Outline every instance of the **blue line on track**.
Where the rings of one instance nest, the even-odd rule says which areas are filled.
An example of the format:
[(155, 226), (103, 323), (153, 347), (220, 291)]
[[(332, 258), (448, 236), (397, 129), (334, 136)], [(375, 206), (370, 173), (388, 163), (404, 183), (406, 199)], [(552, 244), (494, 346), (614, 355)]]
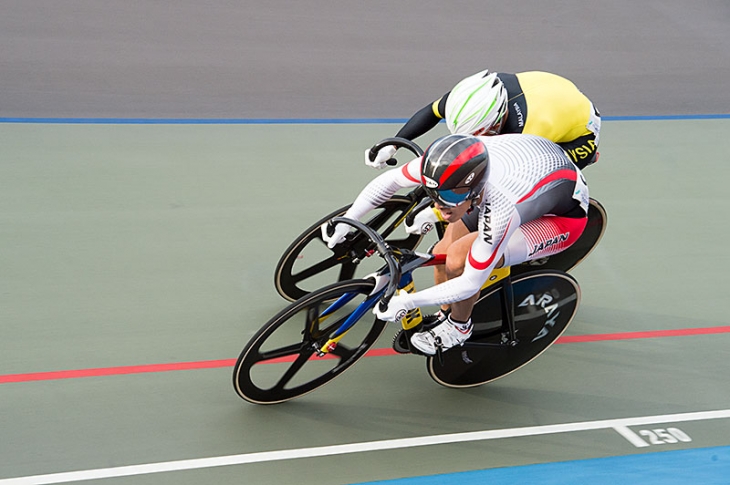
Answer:
[[(47, 117), (43, 118), (21, 117), (0, 117), (0, 123), (47, 124), (126, 124), (142, 125), (153, 124), (191, 125), (256, 125), (279, 124), (398, 124), (406, 123), (407, 119), (391, 118), (349, 118), (277, 119), (253, 118), (249, 119), (223, 118), (53, 118)], [(657, 120), (691, 120), (714, 119), (730, 119), (730, 114), (696, 114), (692, 115), (628, 116), (603, 116), (602, 121), (634, 121)]]
[(651, 485), (684, 485), (691, 484), (714, 485), (727, 485), (730, 481), (730, 446), (660, 452), (614, 457), (512, 467), (373, 482), (367, 485), (478, 485), (489, 484), (596, 485), (634, 484)]

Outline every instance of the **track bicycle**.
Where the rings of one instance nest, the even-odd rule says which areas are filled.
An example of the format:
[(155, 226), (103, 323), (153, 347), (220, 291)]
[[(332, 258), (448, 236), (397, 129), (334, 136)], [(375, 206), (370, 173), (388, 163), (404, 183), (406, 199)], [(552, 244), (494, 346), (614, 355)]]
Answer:
[[(344, 215), (351, 205), (347, 205), (330, 213), (307, 228), (289, 245), (276, 265), (274, 281), (277, 292), (287, 300), (294, 301), (332, 281), (345, 281), (367, 274), (377, 268), (364, 264), (374, 253), (374, 244), (360, 231), (350, 233), (345, 241), (330, 249), (321, 237), (321, 226), (332, 219)], [(406, 221), (411, 225), (413, 217), (432, 203), (421, 186), (405, 195), (396, 195), (368, 214), (366, 224), (382, 235), (392, 247), (415, 250), (424, 239), (423, 235), (398, 234), (397, 229)], [(596, 199), (590, 199), (587, 228), (568, 254), (562, 253), (511, 267), (513, 276), (539, 269), (551, 269), (568, 272), (587, 256), (600, 240), (606, 227), (607, 217), (605, 209)], [(424, 152), (417, 144), (407, 139), (395, 137), (382, 140), (371, 148), (372, 155), (385, 146), (391, 145), (408, 150), (418, 157)], [(440, 222), (436, 227), (437, 237), (441, 239), (446, 224)]]
[[(377, 272), (364, 278), (339, 281), (307, 294), (281, 311), (256, 332), (243, 349), (234, 367), (233, 384), (238, 395), (245, 400), (257, 404), (276, 404), (303, 396), (330, 382), (362, 358), (385, 330), (387, 323), (374, 317), (371, 312), (375, 305), (386, 305), (398, 289), (414, 291), (413, 272), (418, 268), (442, 264), (446, 257), (393, 246), (366, 224), (337, 216), (332, 222), (349, 224), (362, 233), (385, 263)], [(473, 335), (463, 345), (426, 357), (427, 371), (434, 381), (446, 387), (459, 388), (479, 386), (509, 374), (530, 362), (547, 349), (565, 330), (577, 312), (581, 291), (576, 280), (563, 271), (542, 269), (517, 275), (510, 275), (510, 268), (501, 268), (491, 274), (472, 313)], [(394, 346), (399, 352), (421, 355), (410, 343), (410, 335), (425, 328), (427, 324), (419, 309), (414, 309), (401, 320), (402, 332), (396, 335)]]
[[(352, 204), (348, 204), (326, 215), (307, 228), (290, 244), (276, 265), (274, 281), (277, 292), (287, 300), (294, 301), (322, 286), (323, 282), (342, 281), (356, 278), (356, 273), (363, 275), (375, 269), (363, 264), (373, 253), (373, 243), (361, 232), (351, 232), (345, 241), (330, 249), (321, 237), (321, 226), (334, 218), (343, 216)], [(396, 229), (431, 203), (422, 187), (418, 187), (404, 195), (395, 195), (379, 207), (367, 214), (365, 223), (380, 234), (391, 246), (406, 249), (415, 249), (421, 242), (424, 236), (416, 234), (397, 234)], [(393, 145), (399, 148), (405, 148), (416, 156), (421, 156), (424, 152), (417, 144), (407, 139), (394, 137), (382, 140), (371, 149), (376, 151), (387, 145)], [(438, 224), (436, 228), (439, 237), (443, 235), (444, 224)]]

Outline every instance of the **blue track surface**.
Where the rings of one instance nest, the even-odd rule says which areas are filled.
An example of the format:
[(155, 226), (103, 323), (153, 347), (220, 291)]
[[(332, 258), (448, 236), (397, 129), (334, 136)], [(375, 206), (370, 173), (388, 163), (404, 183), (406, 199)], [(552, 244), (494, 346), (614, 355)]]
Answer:
[(382, 485), (467, 485), (498, 484), (584, 485), (649, 484), (676, 485), (698, 484), (707, 485), (730, 484), (730, 446), (725, 446), (615, 457), (583, 460), (495, 469), (374, 482), (368, 483)]

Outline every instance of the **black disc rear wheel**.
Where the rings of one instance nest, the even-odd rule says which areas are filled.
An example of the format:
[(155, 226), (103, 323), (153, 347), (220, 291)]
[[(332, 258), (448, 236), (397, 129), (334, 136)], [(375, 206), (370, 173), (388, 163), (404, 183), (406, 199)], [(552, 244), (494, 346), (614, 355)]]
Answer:
[(510, 345), (502, 321), (502, 286), (498, 284), (484, 290), (472, 313), (474, 328), (472, 336), (463, 346), (450, 349), (439, 357), (429, 357), (426, 362), (429, 375), (437, 382), (447, 387), (458, 388), (479, 386), (509, 374), (530, 362), (542, 353), (563, 333), (574, 317), (580, 301), (580, 289), (575, 279), (566, 273), (558, 271), (542, 270), (512, 278), (512, 289), (514, 297), (514, 313), (517, 345)]

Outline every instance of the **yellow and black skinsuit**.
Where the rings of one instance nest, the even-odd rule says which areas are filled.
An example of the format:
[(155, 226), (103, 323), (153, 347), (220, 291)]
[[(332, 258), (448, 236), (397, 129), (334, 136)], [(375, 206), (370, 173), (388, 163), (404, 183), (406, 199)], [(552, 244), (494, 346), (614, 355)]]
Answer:
[[(497, 73), (508, 93), (508, 114), (500, 134), (521, 133), (537, 135), (548, 139), (560, 145), (581, 170), (596, 161), (600, 126), (600, 115), (591, 102), (572, 82), (560, 76), (545, 72), (532, 71), (513, 74), (505, 73)], [(417, 138), (436, 126), (444, 115), (449, 92), (439, 99), (421, 109), (409, 119), (396, 135), (411, 140)]]

